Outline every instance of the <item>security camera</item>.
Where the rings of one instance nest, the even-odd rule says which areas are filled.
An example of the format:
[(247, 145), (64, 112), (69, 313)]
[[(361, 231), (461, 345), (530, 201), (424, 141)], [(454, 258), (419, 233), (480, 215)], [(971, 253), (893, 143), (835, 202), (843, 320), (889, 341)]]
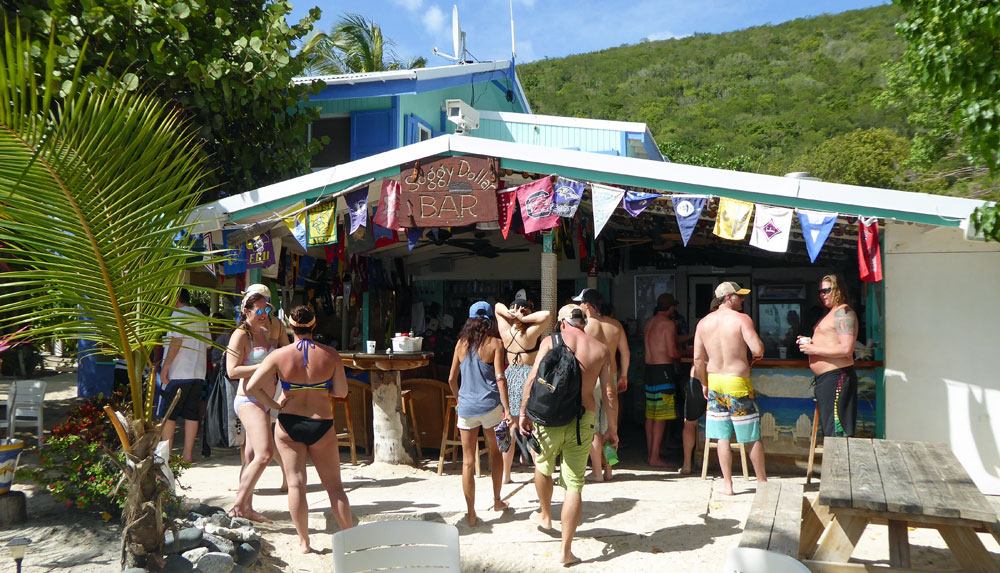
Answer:
[(445, 101), (446, 113), (446, 118), (457, 126), (456, 133), (460, 133), (467, 130), (474, 130), (479, 128), (479, 121), (480, 115), (478, 111), (459, 99), (451, 99)]

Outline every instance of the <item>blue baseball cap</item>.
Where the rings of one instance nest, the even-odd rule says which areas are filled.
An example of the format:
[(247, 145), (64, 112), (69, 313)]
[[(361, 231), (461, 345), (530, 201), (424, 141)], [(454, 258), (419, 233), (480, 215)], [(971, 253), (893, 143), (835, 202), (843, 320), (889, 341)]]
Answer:
[(490, 304), (484, 301), (479, 301), (472, 305), (469, 310), (469, 318), (489, 318), (492, 313), (492, 308)]

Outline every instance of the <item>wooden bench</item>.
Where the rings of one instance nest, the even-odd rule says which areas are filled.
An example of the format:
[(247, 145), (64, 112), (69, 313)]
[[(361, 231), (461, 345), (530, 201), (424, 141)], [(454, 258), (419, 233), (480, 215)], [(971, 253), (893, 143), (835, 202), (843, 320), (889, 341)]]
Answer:
[(739, 547), (757, 548), (783, 554), (798, 559), (800, 547), (804, 497), (804, 485), (771, 480), (757, 485), (757, 490), (740, 540)]

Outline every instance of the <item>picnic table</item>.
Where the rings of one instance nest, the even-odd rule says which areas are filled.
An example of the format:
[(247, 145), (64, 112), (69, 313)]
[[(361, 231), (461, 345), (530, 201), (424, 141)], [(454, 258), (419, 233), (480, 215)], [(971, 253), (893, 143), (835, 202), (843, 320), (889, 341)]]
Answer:
[(806, 562), (813, 570), (838, 569), (832, 565), (847, 563), (858, 541), (869, 523), (887, 521), (890, 565), (897, 568), (910, 568), (910, 548), (908, 540), (908, 527), (936, 528), (964, 571), (997, 571), (996, 564), (977, 535), (977, 530), (997, 534), (997, 514), (986, 497), (977, 488), (964, 468), (946, 444), (872, 439), (826, 437), (825, 441), (819, 497), (813, 511), (804, 515), (802, 548), (811, 560)]

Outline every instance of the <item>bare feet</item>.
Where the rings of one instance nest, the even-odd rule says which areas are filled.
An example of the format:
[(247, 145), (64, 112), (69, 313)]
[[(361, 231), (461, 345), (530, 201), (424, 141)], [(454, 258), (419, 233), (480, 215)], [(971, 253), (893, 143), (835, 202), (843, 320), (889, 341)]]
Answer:
[(568, 567), (580, 562), (582, 561), (571, 552), (562, 556), (561, 560), (560, 560), (564, 567)]
[(511, 477), (509, 474), (504, 476), (503, 475), (502, 484), (505, 485), (513, 483), (511, 479)]
[(472, 527), (476, 526), (479, 521), (474, 511), (470, 511), (472, 512), (467, 512), (466, 517), (466, 522), (468, 526)]
[(665, 468), (670, 466), (659, 457), (653, 457), (648, 460), (648, 464), (653, 467), (658, 467)]
[(308, 539), (304, 540), (299, 539), (298, 552), (304, 554), (309, 553), (311, 550), (310, 545)]
[(500, 499), (495, 499), (493, 509), (495, 511), (503, 512), (509, 509), (508, 504), (504, 502)]
[(238, 517), (258, 522), (269, 523), (272, 521), (260, 513), (252, 509), (246, 510), (242, 510), (234, 506), (229, 512), (229, 515), (233, 517)]
[(690, 466), (683, 466), (680, 470), (680, 474), (685, 475), (689, 475), (693, 472)]
[(734, 495), (734, 491), (731, 483), (729, 484), (723, 483), (722, 487), (715, 490), (715, 492), (720, 494), (730, 496)]
[(550, 518), (543, 518), (543, 517), (540, 511), (535, 511), (530, 514), (529, 519), (532, 523), (536, 524), (539, 528), (546, 531), (550, 531), (553, 529)]
[(585, 481), (589, 483), (600, 483), (606, 480), (602, 474), (592, 471), (585, 476)]

